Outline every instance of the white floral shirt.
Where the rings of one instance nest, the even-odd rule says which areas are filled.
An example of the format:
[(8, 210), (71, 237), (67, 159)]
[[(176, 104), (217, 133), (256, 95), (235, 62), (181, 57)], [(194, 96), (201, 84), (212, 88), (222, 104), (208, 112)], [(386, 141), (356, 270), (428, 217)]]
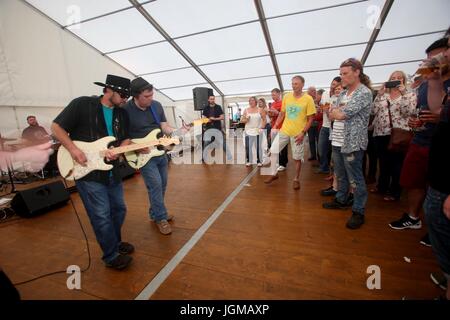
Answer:
[(389, 118), (388, 101), (389, 101), (392, 120), (392, 124), (394, 128), (400, 128), (406, 130), (410, 130), (408, 123), (408, 119), (415, 111), (417, 104), (417, 95), (413, 92), (407, 92), (406, 94), (402, 95), (395, 99), (390, 98), (389, 94), (385, 93), (384, 95), (376, 97), (372, 113), (375, 116), (373, 121), (374, 129), (373, 136), (386, 136), (391, 134), (391, 128)]

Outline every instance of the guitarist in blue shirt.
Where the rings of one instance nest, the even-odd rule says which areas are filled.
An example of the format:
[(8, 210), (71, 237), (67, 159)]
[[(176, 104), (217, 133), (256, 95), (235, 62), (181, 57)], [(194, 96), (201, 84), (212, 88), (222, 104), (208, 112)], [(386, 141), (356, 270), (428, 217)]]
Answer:
[[(131, 81), (131, 95), (134, 97), (126, 104), (125, 109), (127, 110), (130, 122), (130, 128), (129, 133), (131, 139), (139, 139), (144, 138), (156, 129), (160, 129), (164, 135), (171, 135), (175, 130), (167, 122), (162, 105), (157, 101), (153, 99), (154, 90), (152, 85), (143, 78), (139, 77)], [(167, 176), (168, 160), (165, 154), (161, 154), (150, 158), (146, 164), (140, 168), (141, 174), (144, 179), (147, 189), (150, 203), (149, 216), (156, 224), (160, 232), (165, 235), (171, 234), (172, 231), (169, 223), (174, 217), (168, 214), (164, 201), (164, 198), (167, 185)], [(149, 148), (139, 151), (142, 153), (150, 153)], [(182, 129), (188, 130), (186, 127)]]
[[(94, 82), (98, 85), (104, 87), (102, 97), (80, 97), (73, 100), (54, 120), (51, 128), (54, 135), (69, 152), (73, 160), (86, 167), (87, 161), (86, 153), (75, 145), (74, 141), (92, 142), (107, 136), (114, 136), (122, 146), (130, 143), (128, 132), (128, 116), (125, 110), (119, 107), (124, 104), (129, 96), (129, 90), (130, 80), (119, 76), (107, 75), (106, 83)], [(112, 171), (95, 170), (76, 181), (76, 186), (85, 207), (98, 242), (103, 252), (103, 260), (106, 266), (119, 270), (126, 268), (132, 260), (130, 255), (134, 250), (133, 245), (121, 241), (121, 228), (125, 218), (126, 210), (123, 193), (122, 182), (118, 165), (118, 156), (108, 150), (104, 155), (113, 165)]]

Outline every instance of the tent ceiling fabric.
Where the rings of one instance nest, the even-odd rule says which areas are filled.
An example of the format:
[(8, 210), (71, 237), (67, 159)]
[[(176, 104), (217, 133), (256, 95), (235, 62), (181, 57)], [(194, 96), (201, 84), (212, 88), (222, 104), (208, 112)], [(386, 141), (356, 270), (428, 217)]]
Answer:
[[(170, 38), (166, 40), (154, 26), (148, 22), (130, 0), (25, 0), (31, 5), (73, 33), (135, 74), (142, 75), (158, 89), (173, 100), (192, 99), (192, 88), (199, 86), (212, 87), (199, 72), (203, 72), (225, 96), (268, 92), (279, 85), (257, 12), (255, 1), (259, 2), (263, 8), (276, 60), (284, 88), (289, 89), (292, 75), (303, 74), (309, 86), (328, 87), (333, 77), (339, 74), (339, 64), (349, 56), (361, 59), (386, 0), (310, 0), (191, 0), (137, 1)], [(398, 69), (413, 75), (419, 60), (425, 58), (424, 50), (448, 28), (448, 13), (450, 9), (450, 0), (395, 0), (389, 12), (365, 64), (366, 72), (374, 83), (385, 82), (391, 72)], [(172, 40), (189, 57), (190, 63), (170, 44)]]

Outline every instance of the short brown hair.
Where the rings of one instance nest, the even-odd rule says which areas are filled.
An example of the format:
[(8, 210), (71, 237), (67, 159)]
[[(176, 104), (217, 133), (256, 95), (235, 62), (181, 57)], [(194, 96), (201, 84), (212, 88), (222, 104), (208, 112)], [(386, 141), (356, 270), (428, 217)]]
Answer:
[(305, 81), (305, 79), (301, 76), (299, 75), (297, 75), (291, 78), (294, 79), (296, 78), (302, 81), (304, 85)]

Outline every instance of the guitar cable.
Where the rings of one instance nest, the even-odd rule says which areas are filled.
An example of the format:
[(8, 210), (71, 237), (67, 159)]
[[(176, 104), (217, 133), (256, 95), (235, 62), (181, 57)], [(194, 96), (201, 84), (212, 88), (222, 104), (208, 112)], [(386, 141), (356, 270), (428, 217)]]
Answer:
[[(86, 267), (80, 271), (81, 273), (85, 272), (90, 269), (91, 263), (91, 256), (89, 242), (78, 212), (73, 201), (71, 196), (69, 194), (69, 200), (76, 215), (78, 222), (83, 234), (85, 240), (87, 252), (88, 254), (88, 263), (87, 267)], [(42, 278), (54, 275), (63, 273), (66, 274), (68, 270), (59, 270), (61, 271), (56, 271), (41, 275), (28, 280), (23, 281), (15, 283), (12, 284), (15, 286), (17, 286), (32, 282)], [(67, 181), (64, 178), (63, 180), (66, 190), (68, 189)]]

